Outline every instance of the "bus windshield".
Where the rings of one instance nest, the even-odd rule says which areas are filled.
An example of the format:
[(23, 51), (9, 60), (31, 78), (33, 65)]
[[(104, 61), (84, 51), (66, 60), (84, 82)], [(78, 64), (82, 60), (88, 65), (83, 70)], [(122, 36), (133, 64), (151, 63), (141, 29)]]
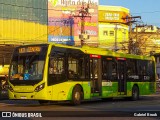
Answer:
[(12, 61), (11, 61), (9, 78), (10, 82), (21, 81), (38, 81), (42, 80), (43, 75), (43, 71), (44, 67), (46, 53), (47, 51), (47, 47), (45, 46), (35, 46), (29, 47), (28, 46), (21, 48), (17, 48), (13, 54)]

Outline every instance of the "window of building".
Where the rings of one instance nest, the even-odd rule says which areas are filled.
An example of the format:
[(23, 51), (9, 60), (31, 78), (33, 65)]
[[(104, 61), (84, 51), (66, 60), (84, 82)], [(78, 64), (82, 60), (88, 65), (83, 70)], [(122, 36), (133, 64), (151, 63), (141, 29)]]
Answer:
[(103, 35), (106, 36), (108, 36), (108, 31), (103, 31)]
[(110, 31), (110, 36), (114, 36), (114, 31)]

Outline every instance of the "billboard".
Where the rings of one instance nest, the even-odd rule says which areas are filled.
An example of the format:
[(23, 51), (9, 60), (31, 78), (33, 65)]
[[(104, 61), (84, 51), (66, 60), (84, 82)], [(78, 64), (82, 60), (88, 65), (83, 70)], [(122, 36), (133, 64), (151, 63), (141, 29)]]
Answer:
[(118, 23), (127, 23), (128, 21), (129, 20), (123, 18), (127, 18), (127, 15), (129, 17), (130, 16), (129, 13), (128, 13), (121, 11), (106, 11), (104, 10), (102, 11), (103, 10), (99, 11), (99, 22), (110, 22), (108, 23), (112, 22), (115, 23), (113, 22)]
[(126, 7), (116, 6), (105, 6), (101, 5), (98, 7), (99, 11), (99, 17), (98, 15), (99, 19), (99, 22), (114, 23), (120, 23), (125, 24), (127, 23), (129, 19), (126, 18), (131, 16), (130, 15), (129, 9), (125, 8)]
[[(98, 36), (98, 0), (48, 0), (48, 42), (53, 42), (71, 45), (75, 45), (77, 46), (81, 45), (81, 42), (82, 38), (81, 37), (83, 32), (84, 38), (84, 36), (88, 36), (84, 39), (83, 37), (83, 39), (86, 44), (97, 44)], [(84, 15), (82, 12), (82, 11), (86, 13)]]

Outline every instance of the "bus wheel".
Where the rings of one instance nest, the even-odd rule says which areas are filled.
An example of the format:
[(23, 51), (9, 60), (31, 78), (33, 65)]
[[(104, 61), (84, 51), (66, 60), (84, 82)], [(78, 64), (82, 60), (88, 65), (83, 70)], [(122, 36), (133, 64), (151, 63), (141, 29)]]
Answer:
[(134, 86), (132, 89), (132, 100), (135, 101), (139, 99), (139, 90), (137, 86)]
[(73, 88), (72, 97), (72, 102), (71, 100), (72, 105), (77, 105), (81, 104), (82, 97), (83, 93), (81, 87), (78, 85), (77, 85)]
[(49, 103), (49, 101), (45, 100), (40, 100), (38, 101), (40, 105), (45, 105)]

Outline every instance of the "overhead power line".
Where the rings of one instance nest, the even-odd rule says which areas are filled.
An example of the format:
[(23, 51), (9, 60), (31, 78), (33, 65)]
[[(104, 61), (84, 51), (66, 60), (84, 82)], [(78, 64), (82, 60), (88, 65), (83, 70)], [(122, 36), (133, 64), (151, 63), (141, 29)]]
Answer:
[(133, 14), (149, 14), (156, 13), (160, 13), (160, 11), (146, 11), (142, 12), (132, 13)]

